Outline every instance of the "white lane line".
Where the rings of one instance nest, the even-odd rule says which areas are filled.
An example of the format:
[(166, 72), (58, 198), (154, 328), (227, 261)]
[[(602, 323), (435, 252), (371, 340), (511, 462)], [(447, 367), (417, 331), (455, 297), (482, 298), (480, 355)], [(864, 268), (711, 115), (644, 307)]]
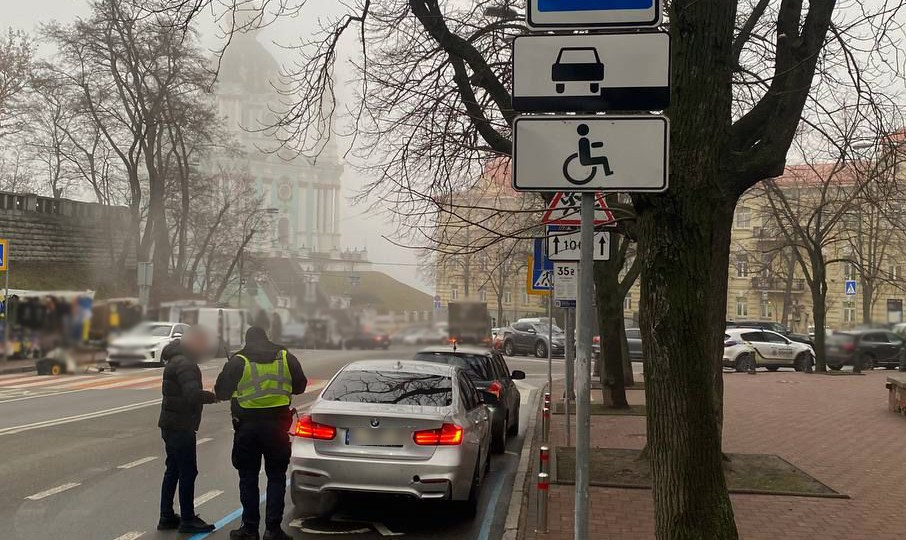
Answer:
[(153, 461), (159, 458), (156, 456), (150, 456), (143, 458), (121, 465), (116, 468), (125, 470), (133, 468), (152, 461)]
[(194, 500), (194, 506), (197, 507), (225, 493), (221, 490), (213, 490), (198, 496)]
[(196, 446), (199, 446), (213, 440), (213, 438), (207, 437), (199, 439), (196, 442)]
[(15, 434), (36, 429), (56, 426), (78, 421), (102, 417), (160, 404), (161, 398), (122, 406), (110, 409), (88, 413), (28, 424), (0, 429), (0, 436)]
[(79, 486), (81, 483), (67, 483), (35, 494), (30, 496), (26, 497), (27, 500), (37, 501), (45, 498)]
[[(43, 386), (50, 386), (57, 385), (60, 383), (68, 384), (80, 380), (84, 382), (84, 379), (95, 379), (98, 377), (94, 375), (85, 375), (81, 376), (66, 376), (49, 378), (46, 376), (38, 376), (43, 379), (35, 382), (31, 382), (24, 384), (17, 384), (11, 385), (17, 388), (25, 388)], [(4, 384), (5, 387), (10, 385)]]
[(144, 535), (146, 533), (143, 531), (132, 531), (124, 534), (113, 540), (135, 540)]
[(10, 399), (0, 399), (0, 403), (9, 403), (45, 397), (82, 392), (90, 389), (88, 388), (79, 388), (79, 389), (63, 391), (52, 391), (44, 393), (38, 393)]

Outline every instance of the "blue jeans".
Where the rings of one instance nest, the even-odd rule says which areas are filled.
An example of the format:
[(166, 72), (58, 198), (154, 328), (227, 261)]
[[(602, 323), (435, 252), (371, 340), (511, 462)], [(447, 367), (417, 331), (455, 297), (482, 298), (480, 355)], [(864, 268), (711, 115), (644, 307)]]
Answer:
[(161, 492), (161, 517), (170, 517), (176, 515), (173, 508), (174, 498), (178, 487), (179, 495), (180, 515), (183, 520), (191, 520), (194, 516), (194, 502), (195, 480), (197, 476), (196, 441), (195, 431), (168, 430), (162, 429), (161, 433), (165, 444), (166, 456), (166, 467), (163, 477)]

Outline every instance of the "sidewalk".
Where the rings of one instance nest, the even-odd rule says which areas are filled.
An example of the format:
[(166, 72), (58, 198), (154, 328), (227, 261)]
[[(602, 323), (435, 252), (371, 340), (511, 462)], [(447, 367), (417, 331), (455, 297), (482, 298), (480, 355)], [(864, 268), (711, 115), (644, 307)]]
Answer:
[(33, 359), (21, 360), (13, 360), (7, 361), (0, 358), (0, 375), (20, 373), (26, 373), (35, 371), (35, 362)]
[[(740, 537), (745, 540), (889, 540), (905, 538), (906, 512), (901, 511), (906, 497), (906, 419), (887, 410), (886, 371), (878, 370), (863, 376), (834, 376), (759, 372), (757, 376), (729, 373), (725, 375), (724, 450), (731, 453), (758, 453), (778, 455), (850, 499), (735, 494), (731, 496)], [(599, 538), (610, 540), (645, 540), (654, 539), (653, 504), (650, 490), (591, 487), (590, 529)], [(549, 534), (534, 534), (537, 464), (526, 480), (528, 497), (524, 498), (518, 538), (526, 540), (565, 540), (573, 538), (574, 485), (550, 485)], [(643, 449), (646, 437), (645, 417), (592, 416), (592, 446)], [(552, 415), (551, 447), (564, 445), (564, 415)], [(643, 391), (629, 391), (629, 403), (644, 404)], [(562, 384), (555, 383), (554, 396), (562, 395)], [(539, 436), (532, 449), (534, 460), (538, 454)]]

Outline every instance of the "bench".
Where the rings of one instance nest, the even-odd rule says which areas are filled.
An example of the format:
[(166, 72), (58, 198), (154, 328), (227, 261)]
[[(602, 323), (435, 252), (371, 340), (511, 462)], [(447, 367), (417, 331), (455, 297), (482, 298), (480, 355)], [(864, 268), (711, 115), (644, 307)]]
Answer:
[(898, 373), (888, 376), (886, 386), (889, 393), (889, 410), (896, 413), (906, 415), (906, 373)]

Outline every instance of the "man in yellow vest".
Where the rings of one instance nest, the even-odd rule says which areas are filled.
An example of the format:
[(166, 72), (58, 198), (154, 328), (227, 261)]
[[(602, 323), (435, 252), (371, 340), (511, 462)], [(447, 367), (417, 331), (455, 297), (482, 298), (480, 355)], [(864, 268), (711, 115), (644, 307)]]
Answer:
[(232, 462), (239, 475), (240, 500), (243, 508), (241, 527), (230, 532), (230, 540), (259, 540), (260, 521), (258, 479), (263, 458), (267, 480), (264, 540), (284, 540), (290, 538), (281, 528), (283, 516), (287, 469), (290, 461), (291, 445), (288, 433), (292, 422), (291, 396), (304, 393), (307, 381), (299, 361), (283, 347), (270, 342), (264, 330), (254, 325), (247, 330), (245, 347), (226, 363), (215, 384), (215, 393), (220, 400), (230, 399), (234, 431)]

